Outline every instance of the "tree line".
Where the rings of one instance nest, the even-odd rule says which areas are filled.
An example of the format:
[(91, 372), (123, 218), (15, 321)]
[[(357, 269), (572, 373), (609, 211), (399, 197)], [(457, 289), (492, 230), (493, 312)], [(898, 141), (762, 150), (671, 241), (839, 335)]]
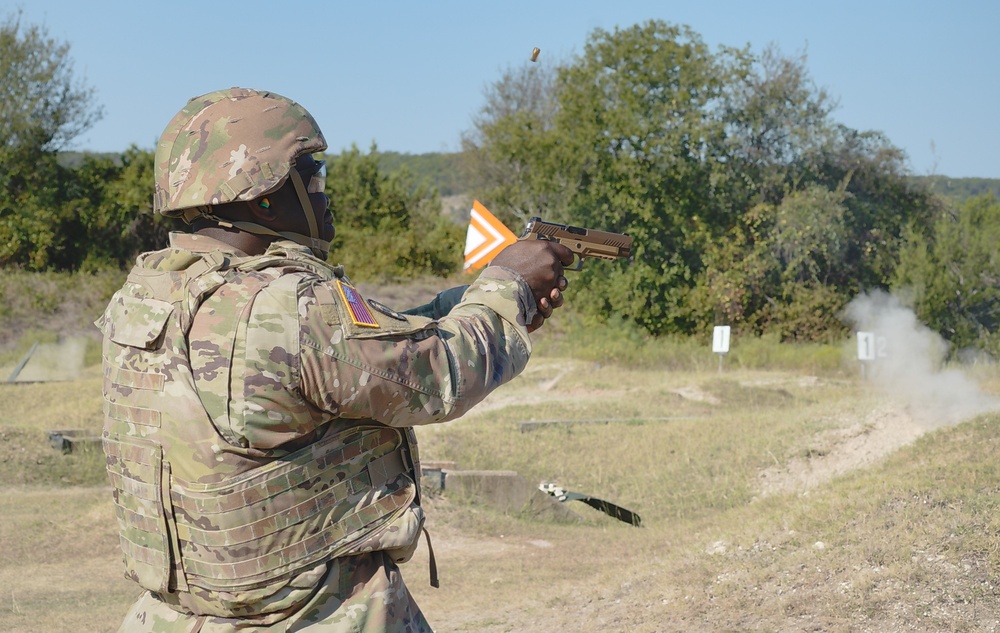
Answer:
[(860, 292), (884, 288), (905, 296), (922, 319), (959, 347), (980, 346), (997, 352), (994, 335), (997, 315), (995, 233), (1000, 207), (994, 197), (975, 198), (956, 208), (914, 179), (906, 167), (904, 153), (879, 132), (852, 129), (834, 120), (835, 101), (809, 78), (805, 55), (784, 55), (773, 46), (756, 53), (748, 47), (712, 49), (689, 27), (652, 21), (610, 31), (595, 29), (580, 56), (553, 68), (527, 64), (507, 71), (493, 84), (471, 131), (462, 139), (465, 158), (478, 197), (512, 222), (533, 215), (631, 233), (636, 241), (634, 261), (585, 268), (575, 299), (600, 317), (623, 316), (655, 335), (706, 332), (714, 324), (728, 324), (743, 334), (777, 333), (783, 340), (822, 340), (847, 334), (841, 309)]
[[(975, 346), (996, 353), (1000, 266), (994, 254), (1000, 204), (990, 191), (958, 204), (939, 194), (952, 181), (915, 178), (905, 167), (905, 155), (879, 132), (850, 129), (834, 120), (835, 101), (810, 80), (805, 55), (786, 56), (775, 48), (721, 47), (713, 52), (692, 29), (656, 20), (624, 28), (592, 31), (581, 55), (561, 63), (509, 67), (490, 87), (458, 154), (416, 157), (355, 148), (329, 157), (327, 186), (338, 231), (330, 255), (358, 279), (376, 280), (432, 274), (447, 276), (459, 271), (465, 230), (441, 215), (441, 191), (477, 197), (516, 231), (529, 216), (628, 233), (636, 239), (632, 261), (591, 263), (573, 280), (571, 300), (595, 320), (625, 319), (653, 335), (698, 334), (720, 323), (746, 334), (777, 333), (783, 340), (827, 340), (847, 334), (840, 311), (859, 292), (883, 288), (904, 295), (922, 320), (959, 347)], [(132, 146), (119, 156), (59, 154), (71, 140), (103, 115), (90, 89), (74, 81), (67, 45), (52, 41), (42, 27), (21, 24), (15, 13), (0, 28), (0, 226), (0, 267), (34, 270), (88, 270), (128, 266), (138, 252), (164, 247), (167, 232), (184, 228), (151, 212), (153, 152)]]

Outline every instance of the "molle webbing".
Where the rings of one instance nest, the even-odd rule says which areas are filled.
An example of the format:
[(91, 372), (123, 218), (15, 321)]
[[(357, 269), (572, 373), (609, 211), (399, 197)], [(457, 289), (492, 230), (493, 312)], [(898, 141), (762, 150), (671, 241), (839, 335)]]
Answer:
[(129, 438), (124, 442), (113, 439), (105, 433), (103, 440), (109, 478), (112, 485), (116, 515), (120, 529), (119, 538), (122, 549), (126, 556), (126, 575), (142, 586), (153, 591), (166, 591), (168, 587), (168, 573), (169, 561), (165, 513), (162, 503), (162, 463), (160, 447), (136, 438)]
[[(201, 589), (200, 593), (232, 596), (277, 590), (297, 574), (339, 555), (357, 553), (407, 511), (417, 496), (416, 444), (409, 429), (399, 430), (373, 422), (333, 420), (325, 437), (292, 453), (276, 457), (251, 457), (230, 446), (213, 425), (193, 378), (187, 333), (201, 302), (223, 284), (239, 276), (246, 287), (245, 303), (287, 269), (310, 271), (327, 279), (344, 274), (301, 255), (276, 249), (265, 256), (230, 260), (212, 253), (187, 265), (184, 272), (157, 273), (134, 270), (126, 287), (116, 295), (103, 320), (106, 412), (104, 442), (128, 576), (148, 590), (166, 594)], [(222, 482), (211, 484), (198, 481), (218, 481), (221, 472), (228, 473)], [(186, 460), (185, 469), (176, 468), (178, 460)]]
[(402, 434), (388, 427), (360, 427), (327, 437), (280, 460), (268, 464), (222, 486), (172, 485), (170, 493), (186, 582), (207, 589), (232, 590), (272, 581), (277, 577), (330, 558), (382, 524), (396, 517), (412, 503), (415, 489), (408, 477), (399, 477), (410, 470), (402, 458)]

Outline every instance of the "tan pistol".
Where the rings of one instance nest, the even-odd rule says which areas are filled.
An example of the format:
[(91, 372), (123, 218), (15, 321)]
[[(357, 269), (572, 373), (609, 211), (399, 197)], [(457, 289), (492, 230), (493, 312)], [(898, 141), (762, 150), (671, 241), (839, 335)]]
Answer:
[(532, 239), (558, 242), (573, 251), (579, 258), (575, 266), (566, 270), (581, 271), (584, 258), (593, 257), (609, 260), (630, 257), (633, 238), (629, 235), (548, 222), (542, 220), (538, 217), (533, 217), (528, 220), (524, 232), (518, 240), (527, 240)]

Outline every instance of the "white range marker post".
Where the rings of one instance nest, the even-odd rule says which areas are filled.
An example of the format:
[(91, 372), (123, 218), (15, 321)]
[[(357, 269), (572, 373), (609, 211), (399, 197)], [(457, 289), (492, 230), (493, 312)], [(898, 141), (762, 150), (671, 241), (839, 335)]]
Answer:
[(876, 338), (874, 332), (867, 332), (857, 331), (858, 356), (861, 366), (861, 376), (864, 381), (867, 378), (866, 369), (868, 363), (875, 360), (876, 356)]
[(712, 351), (719, 355), (719, 372), (722, 373), (722, 368), (723, 356), (729, 351), (730, 339), (730, 326), (715, 326), (713, 332), (713, 346)]

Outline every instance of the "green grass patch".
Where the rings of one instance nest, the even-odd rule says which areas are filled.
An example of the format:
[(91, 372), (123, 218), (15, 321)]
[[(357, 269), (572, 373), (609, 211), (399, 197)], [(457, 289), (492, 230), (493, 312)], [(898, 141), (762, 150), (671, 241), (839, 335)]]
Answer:
[(705, 336), (671, 336), (653, 337), (628, 320), (618, 318), (598, 325), (572, 311), (571, 307), (556, 315), (535, 337), (535, 347), (542, 355), (567, 357), (598, 363), (612, 363), (632, 367), (695, 372), (741, 369), (754, 370), (782, 370), (833, 376), (843, 376), (856, 371), (852, 354), (856, 352), (849, 340), (832, 343), (803, 343), (781, 342), (776, 335), (732, 337), (730, 352), (720, 360), (719, 355), (712, 353), (711, 331)]

